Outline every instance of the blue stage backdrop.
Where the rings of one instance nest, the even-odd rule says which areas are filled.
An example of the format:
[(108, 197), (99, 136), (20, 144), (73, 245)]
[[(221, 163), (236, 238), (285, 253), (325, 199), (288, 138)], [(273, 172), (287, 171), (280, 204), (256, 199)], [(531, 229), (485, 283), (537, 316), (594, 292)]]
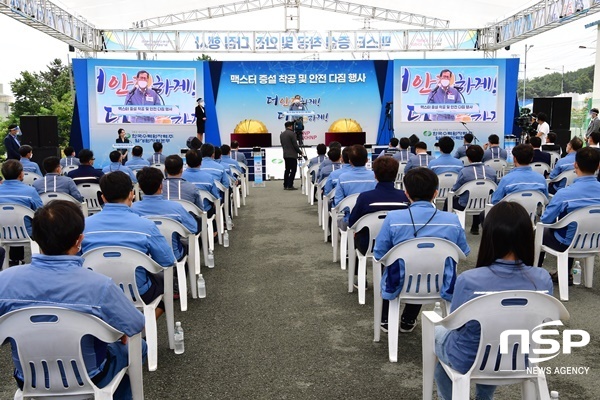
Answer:
[(354, 119), (366, 133), (367, 143), (376, 142), (381, 108), (381, 99), (378, 81), (373, 61), (335, 61), (246, 62), (223, 62), (218, 90), (215, 89), (217, 114), (222, 141), (229, 143), (229, 135), (239, 123), (245, 120), (255, 120), (261, 122), (272, 135), (273, 146), (279, 145), (279, 133), (283, 131), (286, 117), (283, 113), (289, 110), (294, 95), (300, 95), (305, 103), (308, 110), (315, 113), (306, 117), (304, 123), (304, 144), (315, 145), (325, 141), (325, 134), (336, 121), (344, 119)]
[[(518, 72), (518, 59), (499, 59), (465, 60), (453, 59), (449, 60), (394, 60), (394, 115), (395, 133), (397, 137), (415, 134), (433, 150), (433, 146), (440, 137), (448, 135), (460, 142), (470, 128), (482, 145), (490, 134), (498, 134), (503, 142), (505, 135), (512, 134), (513, 123), (515, 116), (516, 89)], [(440, 84), (441, 72), (450, 71), (449, 89), (446, 94)]]
[[(175, 62), (75, 59), (74, 66), (78, 110), (82, 132), (82, 145), (93, 150), (96, 158), (95, 167), (102, 167), (109, 163), (108, 155), (113, 149), (119, 128), (125, 128), (131, 144), (143, 146), (145, 158), (152, 154), (152, 144), (157, 141), (163, 144), (165, 154), (179, 154), (180, 149), (185, 146), (187, 138), (196, 134), (196, 121), (194, 113), (197, 98), (204, 97), (204, 62)], [(136, 74), (140, 71), (147, 71), (149, 76), (148, 85), (156, 94), (152, 94), (143, 99), (137, 96), (134, 90), (137, 86)], [(208, 114), (207, 119), (215, 119), (214, 112)], [(207, 110), (210, 103), (214, 106), (212, 100), (207, 102)]]

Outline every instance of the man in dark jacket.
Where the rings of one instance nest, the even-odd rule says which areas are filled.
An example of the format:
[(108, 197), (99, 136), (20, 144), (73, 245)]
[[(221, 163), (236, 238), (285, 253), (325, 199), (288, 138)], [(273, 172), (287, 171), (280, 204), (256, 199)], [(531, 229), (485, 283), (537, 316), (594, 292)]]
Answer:
[(283, 151), (283, 156), (285, 164), (284, 182), (283, 185), (285, 190), (297, 190), (297, 188), (293, 186), (294, 179), (296, 174), (298, 156), (302, 154), (293, 128), (294, 123), (288, 120), (285, 124), (285, 130), (280, 135), (280, 141)]
[(19, 140), (17, 139), (17, 135), (21, 132), (18, 126), (14, 124), (10, 124), (8, 128), (8, 132), (4, 139), (4, 143), (7, 154), (7, 159), (20, 160), (21, 157), (18, 151), (21, 145)]

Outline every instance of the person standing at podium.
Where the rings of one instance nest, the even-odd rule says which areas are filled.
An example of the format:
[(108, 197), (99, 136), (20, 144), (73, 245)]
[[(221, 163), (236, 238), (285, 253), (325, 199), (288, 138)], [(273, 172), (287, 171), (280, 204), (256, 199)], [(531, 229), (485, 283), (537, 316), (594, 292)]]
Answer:
[(291, 121), (285, 121), (285, 130), (280, 135), (280, 141), (283, 151), (283, 156), (285, 164), (284, 180), (283, 185), (285, 190), (297, 190), (297, 188), (293, 186), (294, 179), (296, 174), (298, 156), (302, 155), (301, 148), (300, 150), (295, 132), (293, 130), (294, 123)]

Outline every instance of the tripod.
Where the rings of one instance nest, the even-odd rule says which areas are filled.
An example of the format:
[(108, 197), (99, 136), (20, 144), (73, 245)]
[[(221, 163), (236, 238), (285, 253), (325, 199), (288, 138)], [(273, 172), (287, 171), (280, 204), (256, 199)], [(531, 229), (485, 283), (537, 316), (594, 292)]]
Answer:
[(385, 141), (387, 143), (393, 137), (395, 137), (393, 123), (391, 102), (386, 104), (385, 114), (385, 118), (383, 123), (381, 126), (378, 136), (377, 143), (383, 143), (384, 141), (382, 137), (384, 130), (388, 131), (387, 132), (387, 137)]

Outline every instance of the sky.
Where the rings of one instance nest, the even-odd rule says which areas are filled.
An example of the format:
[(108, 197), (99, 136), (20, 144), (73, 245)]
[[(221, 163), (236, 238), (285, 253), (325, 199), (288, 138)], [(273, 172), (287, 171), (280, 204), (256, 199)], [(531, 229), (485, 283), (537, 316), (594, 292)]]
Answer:
[[(600, 20), (599, 12), (512, 45), (509, 51), (502, 49), (497, 52), (497, 58), (521, 57), (521, 72), (519, 77), (523, 79), (525, 45), (533, 45), (527, 56), (527, 79), (563, 70), (566, 72), (589, 66), (595, 63), (597, 28), (584, 28), (587, 23)], [(0, 84), (4, 84), (4, 93), (10, 92), (9, 82), (17, 78), (22, 70), (35, 71), (43, 70), (54, 58), (60, 58), (65, 62), (80, 55), (68, 52), (68, 45), (0, 13), (0, 37), (4, 38), (0, 47), (4, 60), (0, 65)], [(140, 0), (92, 2), (88, 0), (51, 0), (58, 6), (84, 18), (95, 27), (103, 29), (129, 29), (134, 21), (199, 8), (231, 3), (236, 0), (173, 1), (155, 0)], [(450, 28), (480, 28), (514, 14), (518, 11), (539, 1), (510, 0), (494, 1), (422, 0), (414, 2), (387, 0), (349, 0), (352, 2), (415, 13), (450, 21)], [(284, 8), (260, 11), (165, 28), (187, 30), (284, 30)], [(363, 20), (357, 17), (336, 14), (331, 12), (300, 8), (300, 27), (307, 30), (362, 29), (365, 25)], [(371, 59), (446, 58), (483, 58), (483, 52), (427, 52), (377, 53)], [(220, 53), (216, 54), (207, 53), (219, 61), (259, 59), (293, 60), (314, 58), (314, 54), (241, 55)], [(149, 59), (168, 60), (194, 60), (199, 54), (149, 54)], [(372, 20), (370, 24), (371, 29), (403, 29), (415, 27)], [(97, 58), (135, 59), (136, 55), (132, 53), (98, 53)], [(319, 54), (320, 59), (352, 59), (353, 55), (346, 53)], [(581, 45), (592, 49), (579, 49)]]

